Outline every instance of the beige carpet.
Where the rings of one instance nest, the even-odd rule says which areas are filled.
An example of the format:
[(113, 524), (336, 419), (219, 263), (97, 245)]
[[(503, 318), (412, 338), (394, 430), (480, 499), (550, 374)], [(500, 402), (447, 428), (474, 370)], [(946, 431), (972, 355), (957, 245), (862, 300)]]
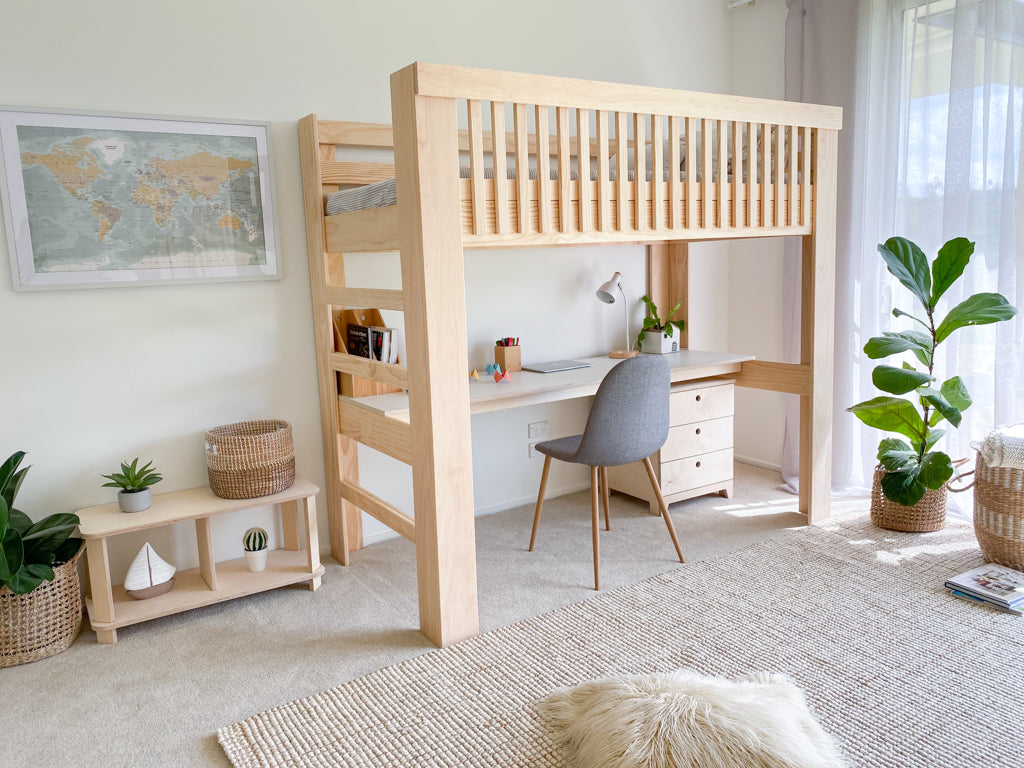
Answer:
[(1019, 720), (1024, 708), (1024, 620), (949, 598), (942, 586), (944, 578), (982, 562), (970, 528), (952, 527), (934, 534), (897, 534), (880, 530), (861, 517), (760, 542), (725, 557), (690, 565), (373, 673), (326, 692), (273, 709), (219, 731), (220, 743), (236, 768), (334, 766), (557, 766), (563, 763), (531, 705), (555, 688), (614, 673), (638, 673), (688, 667), (706, 674), (730, 675), (759, 669), (787, 673), (804, 689), (813, 712), (838, 739), (851, 766), (1019, 767), (1021, 763)]

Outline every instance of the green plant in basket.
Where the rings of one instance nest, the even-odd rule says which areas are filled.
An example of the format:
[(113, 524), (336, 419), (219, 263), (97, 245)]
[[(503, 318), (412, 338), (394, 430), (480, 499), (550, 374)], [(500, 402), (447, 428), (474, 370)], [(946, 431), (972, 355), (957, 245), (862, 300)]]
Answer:
[(13, 594), (29, 594), (44, 581), (53, 581), (55, 577), (53, 567), (71, 560), (81, 547), (82, 540), (69, 536), (80, 521), (77, 515), (65, 513), (51, 515), (35, 523), (25, 514), (13, 506), (29, 467), (19, 468), (26, 454), (20, 450), (8, 457), (0, 467), (0, 585), (7, 586)]
[[(870, 338), (863, 351), (872, 360), (910, 351), (921, 367), (903, 361), (902, 365), (876, 365), (871, 376), (875, 386), (886, 394), (847, 408), (868, 426), (905, 436), (882, 439), (877, 457), (884, 470), (880, 487), (887, 498), (905, 506), (915, 506), (929, 489), (940, 489), (953, 475), (952, 461), (946, 453), (933, 449), (946, 430), (936, 428), (943, 420), (957, 428), (972, 400), (962, 379), (956, 375), (939, 384), (933, 375), (938, 347), (955, 331), (966, 326), (989, 324), (1010, 319), (1018, 312), (1000, 293), (977, 293), (963, 300), (939, 320), (935, 312), (944, 293), (960, 279), (974, 251), (975, 244), (963, 237), (946, 241), (931, 264), (919, 246), (902, 237), (893, 237), (877, 247), (890, 273), (914, 295), (923, 309), (923, 318), (896, 308), (893, 317), (906, 317), (916, 325), (908, 330), (882, 332), (882, 336)], [(914, 399), (897, 397), (910, 394)]]
[[(647, 309), (647, 314), (644, 319), (642, 329), (637, 338), (637, 343), (642, 344), (645, 334), (649, 331), (658, 334), (663, 333), (671, 338), (676, 328), (681, 332), (685, 329), (685, 320), (661, 320), (657, 307), (653, 301), (646, 294), (641, 298)], [(679, 301), (666, 315), (668, 319), (680, 308), (682, 302)]]
[(129, 465), (126, 461), (121, 463), (121, 472), (101, 476), (111, 481), (104, 484), (100, 487), (117, 487), (128, 493), (137, 493), (159, 482), (163, 479), (152, 466), (152, 460), (142, 467), (138, 467), (139, 458), (135, 458)]

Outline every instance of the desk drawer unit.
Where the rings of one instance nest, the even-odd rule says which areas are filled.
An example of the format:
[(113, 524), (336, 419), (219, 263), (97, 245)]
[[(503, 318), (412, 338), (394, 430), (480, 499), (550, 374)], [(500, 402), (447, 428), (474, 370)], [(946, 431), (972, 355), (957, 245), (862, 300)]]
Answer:
[[(733, 416), (734, 386), (730, 379), (706, 379), (675, 384), (670, 395), (670, 430), (665, 445), (651, 459), (667, 504), (711, 493), (720, 493), (727, 497), (731, 496), (733, 484)], [(609, 468), (609, 488), (649, 501), (652, 514), (661, 513), (642, 464)]]

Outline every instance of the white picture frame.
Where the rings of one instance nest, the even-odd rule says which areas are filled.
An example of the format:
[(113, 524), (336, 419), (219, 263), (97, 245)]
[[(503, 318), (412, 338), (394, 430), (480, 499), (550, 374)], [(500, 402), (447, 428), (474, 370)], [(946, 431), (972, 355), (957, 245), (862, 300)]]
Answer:
[(273, 279), (281, 278), (279, 237), (275, 209), (270, 130), (267, 122), (0, 107), (0, 173), (5, 225), (14, 290), (34, 290)]

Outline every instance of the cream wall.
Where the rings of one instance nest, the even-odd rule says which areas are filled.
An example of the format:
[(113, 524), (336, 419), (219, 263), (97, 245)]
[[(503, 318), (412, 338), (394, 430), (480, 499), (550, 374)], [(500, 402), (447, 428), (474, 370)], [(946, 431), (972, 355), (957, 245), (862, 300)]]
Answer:
[[(32, 517), (112, 500), (113, 490), (100, 488), (100, 476), (131, 455), (152, 458), (167, 478), (156, 490), (168, 491), (206, 483), (201, 432), (214, 425), (258, 417), (281, 417), (294, 424), (298, 469), (322, 483), (323, 476), (296, 127), (297, 118), (311, 112), (333, 119), (380, 121), (389, 119), (388, 73), (417, 60), (714, 91), (731, 90), (733, 17), (723, 0), (651, 0), (641, 13), (624, 13), (621, 0), (574, 2), (374, 2), (180, 0), (164, 4), (103, 0), (92, 4), (5, 0), (0, 9), (0, 104), (271, 121), (284, 276), (280, 281), (15, 293), (8, 273), (6, 236), (0, 239), (0, 317), (3, 333), (3, 455), (25, 448), (33, 465), (19, 504)], [(474, 365), (496, 335), (519, 334), (528, 358), (597, 354), (619, 343), (621, 310), (593, 299), (594, 288), (616, 270), (624, 272), (635, 301), (645, 286), (642, 247), (467, 253), (469, 339)], [(553, 437), (582, 427), (586, 402), (479, 416), (473, 423), (476, 504), (480, 510), (500, 509), (533, 497), (541, 463), (526, 457), (526, 422), (549, 418)], [(694, 247), (693, 347), (728, 346), (728, 245)], [(409, 509), (409, 469), (364, 450), (360, 463), (366, 486)], [(181, 568), (195, 565), (194, 534), (188, 525), (151, 535), (153, 546)], [(270, 524), (268, 511), (217, 523), (217, 557), (239, 556), (241, 530), (255, 521)], [(361, 256), (348, 265), (352, 283), (370, 284), (377, 271), (393, 282), (398, 268), (394, 256), (375, 263)], [(553, 494), (585, 483), (580, 472), (564, 468), (550, 481)], [(122, 571), (142, 537), (115, 544), (114, 572)], [(371, 538), (384, 530), (373, 520), (365, 528)]]

